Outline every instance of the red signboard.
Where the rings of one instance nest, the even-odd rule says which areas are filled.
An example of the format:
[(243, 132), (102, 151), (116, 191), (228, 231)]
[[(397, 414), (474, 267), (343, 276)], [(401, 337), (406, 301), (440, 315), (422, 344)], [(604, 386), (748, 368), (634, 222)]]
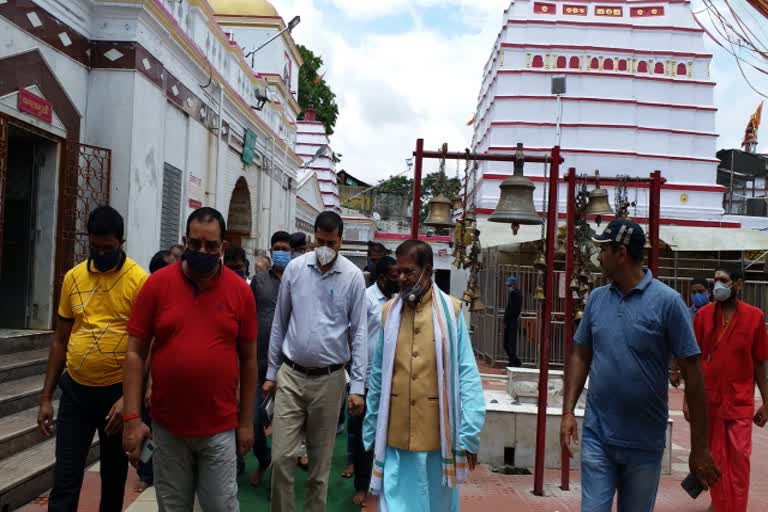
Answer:
[(197, 209), (202, 207), (202, 202), (198, 200), (190, 199), (189, 198), (188, 203), (189, 207), (192, 208)]
[(19, 92), (19, 97), (18, 106), (19, 110), (29, 114), (48, 123), (52, 123), (53, 110), (52, 103), (45, 99), (37, 96), (22, 88)]
[(533, 7), (534, 13), (539, 14), (556, 15), (556, 4), (553, 3), (535, 2)]
[(630, 17), (644, 17), (663, 16), (665, 13), (663, 6), (648, 6), (644, 7), (630, 8)]
[(567, 4), (563, 6), (563, 14), (567, 15), (576, 16), (587, 16), (587, 6), (583, 5), (571, 5)]
[(595, 15), (598, 16), (619, 17), (623, 16), (623, 7), (607, 6), (599, 6), (599, 5), (595, 7)]

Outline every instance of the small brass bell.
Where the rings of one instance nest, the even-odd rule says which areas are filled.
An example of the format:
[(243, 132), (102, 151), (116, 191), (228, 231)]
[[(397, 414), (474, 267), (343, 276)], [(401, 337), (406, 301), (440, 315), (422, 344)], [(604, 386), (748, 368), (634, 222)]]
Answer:
[(456, 198), (452, 202), (451, 208), (454, 210), (458, 210), (461, 209), (463, 205), (461, 199)]
[(578, 280), (576, 276), (573, 276), (571, 280), (569, 286), (570, 290), (573, 291), (578, 291), (580, 287), (579, 281)]
[(473, 209), (468, 211), (464, 214), (464, 221), (470, 224), (474, 224), (475, 223), (477, 219), (475, 211)]
[(462, 302), (471, 303), (473, 298), (471, 293), (469, 289), (466, 289), (461, 298)]
[(485, 311), (486, 307), (479, 298), (472, 302), (470, 307), (469, 310), (471, 312), (480, 312)]
[(515, 155), (514, 174), (503, 181), (500, 186), (500, 197), (495, 212), (489, 216), (488, 220), (492, 222), (516, 224), (521, 225), (536, 225), (541, 224), (542, 220), (536, 211), (533, 201), (533, 195), (535, 187), (531, 180), (523, 175), (523, 168), (525, 160), (522, 143), (518, 143)]
[(545, 299), (544, 290), (542, 287), (537, 287), (535, 290), (534, 299), (537, 300), (543, 300)]
[(582, 286), (579, 291), (583, 295), (587, 294), (590, 290), (590, 287), (586, 284)]
[(598, 187), (590, 192), (587, 206), (585, 210), (585, 215), (590, 216), (595, 216), (597, 225), (601, 224), (602, 216), (614, 215), (614, 212), (610, 205), (607, 190)]
[(580, 309), (576, 311), (575, 316), (574, 315), (575, 320), (580, 320), (583, 318), (584, 314), (583, 310)]
[(437, 229), (454, 227), (450, 212), (451, 202), (444, 195), (439, 195), (432, 198), (429, 203), (429, 214), (424, 224), (424, 225), (436, 228)]
[(536, 270), (544, 272), (547, 268), (547, 264), (545, 258), (543, 254), (539, 254), (539, 255), (534, 262), (533, 265)]

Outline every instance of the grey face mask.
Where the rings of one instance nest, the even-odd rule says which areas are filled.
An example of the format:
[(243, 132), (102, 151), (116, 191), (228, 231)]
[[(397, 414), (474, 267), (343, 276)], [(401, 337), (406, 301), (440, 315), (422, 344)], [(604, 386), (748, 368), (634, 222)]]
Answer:
[(425, 293), (426, 289), (420, 285), (422, 279), (424, 275), (425, 269), (423, 269), (415, 285), (412, 286), (409, 290), (405, 291), (402, 295), (408, 303), (415, 304), (419, 302)]
[(715, 300), (719, 302), (724, 302), (731, 298), (733, 292), (732, 287), (729, 287), (718, 281), (714, 283), (713, 293)]

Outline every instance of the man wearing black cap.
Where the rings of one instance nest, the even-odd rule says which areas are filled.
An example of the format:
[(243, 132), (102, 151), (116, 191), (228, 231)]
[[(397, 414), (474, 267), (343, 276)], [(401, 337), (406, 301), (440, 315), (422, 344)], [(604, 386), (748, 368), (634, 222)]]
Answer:
[(684, 375), (691, 419), (691, 452), (688, 465), (705, 489), (715, 484), (720, 475), (708, 448), (707, 417), (700, 354), (693, 331), (689, 313), (679, 294), (652, 277), (651, 271), (643, 268), (644, 233), (639, 225), (627, 219), (618, 219), (611, 222), (602, 233), (592, 239), (600, 247), (599, 259), (602, 270), (611, 283), (592, 291), (574, 339), (574, 349), (571, 361), (571, 374), (566, 386), (564, 414), (561, 425), (561, 443), (570, 453), (572, 445), (578, 443), (578, 429), (574, 409), (589, 373), (590, 381), (582, 435), (581, 460), (582, 482), (582, 510), (609, 512), (618, 488), (618, 511), (653, 511), (659, 481), (668, 419), (667, 367), (671, 356), (676, 359)]

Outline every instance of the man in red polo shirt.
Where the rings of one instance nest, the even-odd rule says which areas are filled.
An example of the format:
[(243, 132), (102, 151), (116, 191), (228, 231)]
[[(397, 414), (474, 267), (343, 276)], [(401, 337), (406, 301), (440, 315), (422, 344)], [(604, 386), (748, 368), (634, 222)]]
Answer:
[[(761, 310), (738, 299), (739, 292), (744, 288), (742, 270), (732, 269), (717, 270), (714, 279), (714, 302), (700, 308), (694, 320), (694, 329), (702, 354), (702, 361), (707, 397), (710, 452), (723, 473), (720, 482), (711, 488), (713, 511), (718, 512), (746, 512), (749, 493), (752, 422), (762, 428), (768, 421), (768, 388), (765, 362), (768, 358), (768, 337), (766, 331), (764, 314)], [(761, 394), (763, 404), (755, 414), (755, 383)], [(683, 410), (688, 420), (687, 406)]]
[[(210, 208), (202, 208), (193, 212), (188, 219), (182, 260), (153, 274), (135, 302), (128, 325), (128, 349), (124, 366), (125, 423), (123, 446), (130, 460), (135, 463), (150, 432), (140, 416), (142, 378), (147, 354), (152, 343), (152, 436), (157, 449), (154, 455), (154, 482), (159, 506), (161, 511), (192, 511), (196, 493), (204, 511), (239, 511), (236, 477), (236, 448), (243, 455), (253, 444), (253, 409), (257, 379), (256, 339), (257, 335), (256, 308), (253, 294), (244, 280), (221, 263), (225, 224), (220, 212)], [(240, 404), (239, 415), (237, 395), (238, 381), (240, 385)]]

